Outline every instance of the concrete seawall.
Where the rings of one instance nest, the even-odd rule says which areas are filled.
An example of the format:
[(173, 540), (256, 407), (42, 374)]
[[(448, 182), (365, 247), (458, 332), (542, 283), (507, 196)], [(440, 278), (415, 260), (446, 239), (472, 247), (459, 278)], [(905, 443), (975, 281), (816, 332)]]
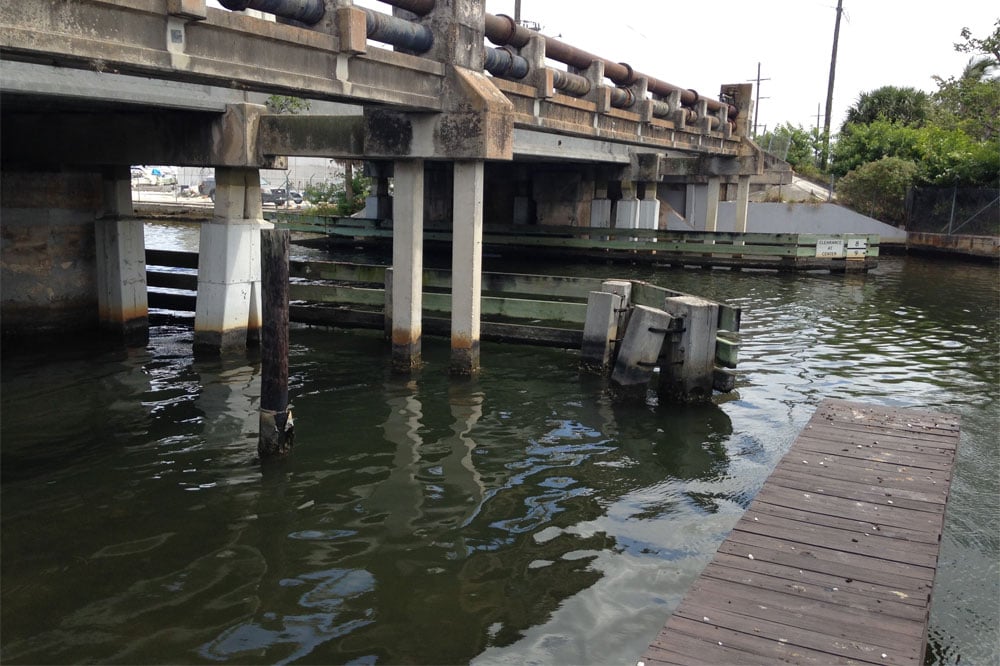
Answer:
[[(793, 233), (814, 234), (819, 233), (842, 234), (846, 233), (879, 234), (882, 245), (905, 244), (907, 236), (906, 231), (860, 214), (839, 205), (828, 203), (797, 204), (793, 203), (760, 203), (750, 202), (748, 207), (746, 232), (755, 233)], [(734, 231), (736, 216), (736, 206), (734, 202), (721, 202), (719, 208), (717, 232)], [(694, 230), (691, 226), (678, 217), (672, 216), (668, 228), (673, 231)]]

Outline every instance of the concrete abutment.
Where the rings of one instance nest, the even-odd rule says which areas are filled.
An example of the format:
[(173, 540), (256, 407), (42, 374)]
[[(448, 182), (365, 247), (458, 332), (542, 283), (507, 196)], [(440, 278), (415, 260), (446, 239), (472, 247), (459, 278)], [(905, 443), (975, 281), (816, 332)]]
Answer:
[(0, 228), (0, 294), (4, 336), (25, 339), (41, 333), (68, 333), (96, 331), (99, 325), (130, 340), (144, 339), (146, 326), (145, 279), (142, 226), (131, 217), (130, 189), (121, 187), (121, 169), (109, 179), (107, 171), (97, 167), (20, 167), (5, 165), (2, 175), (2, 224)]

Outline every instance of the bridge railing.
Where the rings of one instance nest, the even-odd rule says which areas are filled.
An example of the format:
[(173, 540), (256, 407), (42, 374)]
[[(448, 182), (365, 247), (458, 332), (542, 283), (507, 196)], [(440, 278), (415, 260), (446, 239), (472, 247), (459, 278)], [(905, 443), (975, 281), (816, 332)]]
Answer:
[[(603, 113), (612, 108), (634, 111), (647, 120), (654, 118), (672, 120), (682, 129), (690, 126), (701, 132), (718, 131), (727, 138), (745, 132), (745, 118), (749, 113), (749, 90), (741, 91), (740, 87), (725, 86), (717, 99), (700, 95), (697, 91), (672, 84), (633, 69), (630, 65), (597, 55), (531, 29), (508, 16), (485, 13), (482, 36), (495, 46), (471, 44), (471, 48), (482, 48), (481, 67), (495, 77), (524, 82), (536, 89), (538, 96), (548, 98), (555, 92), (595, 102)], [(406, 11), (400, 16), (363, 7), (355, 7), (349, 0), (341, 3), (333, 20), (344, 49), (363, 54), (368, 40), (389, 45), (409, 53), (440, 59), (433, 28), (436, 5), (435, 0), (383, 0), (384, 4)], [(324, 0), (220, 0), (223, 6), (232, 10), (252, 9), (277, 16), (293, 25), (330, 30), (330, 13)], [(549, 67), (547, 60), (566, 64), (566, 69)], [(737, 117), (744, 121), (738, 131)]]

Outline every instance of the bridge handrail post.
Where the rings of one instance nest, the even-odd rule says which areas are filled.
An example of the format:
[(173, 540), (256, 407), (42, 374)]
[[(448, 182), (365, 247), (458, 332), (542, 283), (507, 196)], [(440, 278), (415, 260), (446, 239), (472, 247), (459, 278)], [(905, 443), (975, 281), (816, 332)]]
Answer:
[(673, 119), (678, 130), (683, 130), (686, 128), (689, 112), (682, 106), (681, 93), (680, 89), (676, 89), (671, 91), (668, 97), (668, 103), (673, 113)]
[(729, 106), (726, 104), (722, 104), (715, 113), (718, 120), (718, 126), (723, 133), (725, 138), (731, 138), (732, 134), (732, 127), (728, 119)]
[(611, 88), (604, 84), (604, 62), (594, 59), (586, 69), (568, 68), (571, 72), (582, 76), (587, 79), (590, 84), (590, 91), (582, 98), (596, 104), (598, 113), (607, 113), (612, 107), (611, 92)]
[(534, 34), (529, 37), (528, 43), (519, 49), (519, 54), (528, 62), (529, 68), (528, 76), (524, 80), (535, 89), (536, 98), (544, 99), (552, 97), (554, 93), (554, 72), (545, 66), (545, 41), (542, 36)]
[(333, 5), (336, 32), (339, 39), (339, 50), (349, 55), (358, 55), (367, 53), (367, 16), (363, 9), (354, 6), (352, 0), (326, 0)]

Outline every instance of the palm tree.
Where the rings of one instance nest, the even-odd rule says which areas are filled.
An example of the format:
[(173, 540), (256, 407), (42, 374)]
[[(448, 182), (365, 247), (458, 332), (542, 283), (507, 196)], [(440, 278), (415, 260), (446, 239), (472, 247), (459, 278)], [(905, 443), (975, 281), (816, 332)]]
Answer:
[(842, 130), (849, 124), (870, 124), (878, 119), (910, 126), (919, 127), (923, 126), (927, 120), (931, 110), (931, 98), (929, 94), (912, 87), (900, 87), (887, 85), (870, 92), (862, 92), (857, 101), (848, 111)]

